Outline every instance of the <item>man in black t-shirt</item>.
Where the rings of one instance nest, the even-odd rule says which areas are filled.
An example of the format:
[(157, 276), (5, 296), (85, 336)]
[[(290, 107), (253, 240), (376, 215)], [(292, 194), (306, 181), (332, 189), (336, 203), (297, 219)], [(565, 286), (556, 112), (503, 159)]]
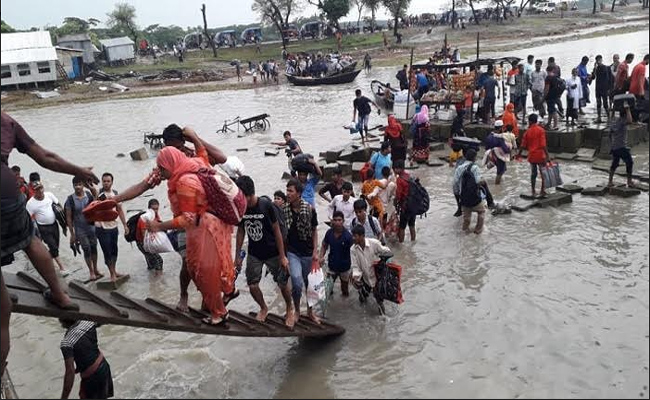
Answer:
[(545, 80), (544, 98), (546, 99), (548, 114), (548, 122), (546, 126), (547, 129), (558, 129), (558, 112), (559, 114), (558, 103), (562, 104), (560, 99), (562, 94), (559, 86), (560, 82), (560, 78), (555, 75), (554, 67), (548, 65), (547, 70), (547, 76)]
[[(284, 211), (288, 232), (286, 244), (287, 253), (292, 284), (292, 296), (297, 319), (300, 314), (300, 303), (303, 287), (308, 286), (308, 276), (313, 268), (319, 269), (318, 236), (317, 228), (318, 224), (316, 211), (311, 205), (302, 199), (303, 185), (296, 179), (291, 179), (287, 184), (287, 198), (288, 202), (285, 206)], [(313, 313), (312, 308), (308, 306), (308, 315), (315, 323), (320, 323), (319, 318)]]
[[(362, 91), (358, 88), (355, 92), (356, 99), (353, 102), (353, 116), (352, 121), (356, 120), (358, 112), (358, 117), (357, 127), (359, 131), (361, 136), (362, 142), (365, 142), (365, 139), (368, 135), (368, 129), (369, 117), (372, 110), (371, 108), (371, 104), (376, 107), (379, 114), (380, 112), (379, 108), (375, 102), (362, 95)], [(364, 134), (364, 129), (365, 131), (365, 137)]]
[(293, 157), (297, 155), (302, 153), (302, 150), (298, 143), (295, 139), (292, 139), (292, 135), (290, 131), (285, 131), (283, 135), (285, 142), (272, 142), (271, 144), (279, 146), (287, 146), (286, 152), (289, 157)]
[[(263, 294), (259, 286), (262, 276), (263, 265), (267, 265), (279, 287), (286, 304), (287, 315), (285, 322), (288, 327), (293, 327), (295, 322), (291, 295), (288, 284), (289, 270), (289, 262), (285, 254), (284, 241), (280, 227), (279, 218), (285, 217), (277, 214), (280, 212), (268, 197), (256, 197), (253, 179), (248, 176), (243, 176), (237, 179), (237, 184), (247, 198), (247, 210), (237, 230), (236, 255), (240, 254), (243, 244), (245, 234), (248, 238), (248, 258), (246, 268), (246, 278), (252, 297), (260, 307), (260, 311), (257, 315), (256, 319), (261, 322), (265, 322), (268, 312), (268, 308), (264, 300)], [(243, 258), (236, 256), (236, 268), (241, 269)]]
[(105, 399), (113, 397), (113, 383), (110, 366), (99, 349), (98, 344), (97, 329), (98, 325), (94, 322), (82, 320), (78, 321), (60, 319), (62, 326), (67, 329), (66, 333), (60, 345), (65, 364), (64, 382), (62, 391), (61, 399), (68, 399), (74, 383), (75, 373), (79, 373), (81, 377), (79, 396), (82, 399)]

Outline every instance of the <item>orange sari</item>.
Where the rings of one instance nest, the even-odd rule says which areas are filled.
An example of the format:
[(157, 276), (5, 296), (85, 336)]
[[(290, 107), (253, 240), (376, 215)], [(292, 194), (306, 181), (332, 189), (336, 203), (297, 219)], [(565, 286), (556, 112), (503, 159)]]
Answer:
[(516, 117), (514, 113), (515, 107), (513, 103), (508, 103), (505, 110), (503, 114), (502, 120), (505, 127), (509, 125), (513, 126), (513, 132), (516, 137), (519, 137), (519, 131), (518, 122)]
[(234, 289), (234, 265), (231, 253), (231, 244), (232, 226), (225, 223), (209, 212), (207, 198), (201, 182), (194, 172), (210, 166), (202, 159), (190, 159), (174, 148), (166, 147), (159, 154), (157, 163), (171, 173), (168, 185), (168, 194), (174, 216), (174, 228), (185, 229), (187, 252), (186, 259), (189, 275), (203, 296), (203, 307), (210, 311), (213, 320), (222, 317), (227, 313), (223, 300), (223, 294), (231, 294)]

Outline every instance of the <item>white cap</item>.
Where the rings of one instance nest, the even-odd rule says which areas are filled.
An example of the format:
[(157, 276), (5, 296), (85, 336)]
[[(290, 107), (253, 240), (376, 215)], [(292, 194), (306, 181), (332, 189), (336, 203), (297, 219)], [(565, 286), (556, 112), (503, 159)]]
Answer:
[(494, 123), (494, 127), (503, 127), (504, 125), (503, 121), (501, 120), (496, 120)]

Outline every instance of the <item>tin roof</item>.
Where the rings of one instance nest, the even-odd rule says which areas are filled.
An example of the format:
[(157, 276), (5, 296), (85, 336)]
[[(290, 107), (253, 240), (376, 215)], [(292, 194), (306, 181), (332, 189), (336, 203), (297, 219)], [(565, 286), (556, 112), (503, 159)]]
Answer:
[(105, 47), (111, 47), (127, 45), (134, 45), (134, 42), (129, 38), (125, 36), (125, 37), (116, 38), (112, 39), (107, 39), (99, 40), (100, 43)]
[(46, 31), (7, 33), (0, 35), (1, 56), (2, 64), (10, 64), (57, 60), (56, 50), (52, 45), (50, 34)]

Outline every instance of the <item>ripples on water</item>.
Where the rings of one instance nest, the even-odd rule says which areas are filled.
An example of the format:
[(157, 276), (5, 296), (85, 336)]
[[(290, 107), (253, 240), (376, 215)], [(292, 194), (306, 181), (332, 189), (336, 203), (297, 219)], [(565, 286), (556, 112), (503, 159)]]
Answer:
[[(406, 302), (400, 307), (389, 305), (387, 318), (378, 317), (372, 304), (362, 307), (354, 296), (347, 300), (340, 298), (338, 286), (328, 316), (348, 329), (345, 336), (325, 343), (287, 339), (255, 339), (216, 337), (109, 326), (100, 328), (100, 345), (114, 369), (117, 397), (189, 398), (242, 397), (561, 397), (636, 397), (648, 387), (648, 194), (629, 199), (574, 197), (574, 203), (557, 209), (534, 210), (509, 216), (488, 217), (484, 235), (460, 235), (460, 220), (452, 217), (456, 205), (450, 193), (451, 169), (444, 167), (415, 170), (433, 195), (432, 208), (427, 218), (418, 220), (418, 242), (392, 245), (398, 263), (404, 266), (403, 289)], [(13, 114), (40, 143), (80, 164), (94, 165), (97, 172), (113, 171), (117, 190), (141, 179), (155, 163), (114, 158), (141, 146), (141, 130), (161, 131), (168, 123), (191, 124), (202, 136), (231, 154), (245, 146), (250, 151), (238, 154), (256, 181), (258, 193), (270, 194), (284, 186), (278, 179), (286, 165), (285, 157), (261, 157), (270, 140), (279, 140), (284, 130), (291, 130), (306, 151), (316, 154), (350, 139), (341, 126), (349, 122), (354, 88), (368, 89), (371, 78), (391, 79), (395, 71), (380, 68), (367, 77), (362, 74), (355, 84), (331, 88), (297, 88), (285, 86), (238, 92), (201, 93), (170, 97), (63, 106)], [(63, 366), (58, 346), (63, 331), (54, 320), (13, 315), (10, 367), (19, 394), (24, 397), (56, 397), (61, 390)], [(121, 241), (118, 268), (132, 277), (121, 291), (133, 297), (157, 297), (174, 304), (177, 299), (179, 260), (177, 255), (165, 255), (165, 275), (159, 281), (148, 276), (140, 252)], [(635, 42), (637, 55), (647, 53), (647, 33), (624, 35), (620, 40), (596, 39), (526, 50), (544, 59), (551, 55), (577, 63), (583, 53), (619, 51), (616, 44)], [(237, 134), (214, 134), (223, 121), (238, 115), (242, 118), (265, 112), (271, 113), (272, 130), (237, 138)], [(512, 163), (501, 187), (493, 189), (497, 201), (516, 202), (519, 194), (529, 190), (529, 165)], [(72, 191), (71, 178), (44, 171), (22, 156), (12, 155), (12, 164), (20, 164), (25, 174), (41, 169), (46, 188), (62, 199)], [(588, 164), (563, 163), (564, 181), (590, 185), (606, 182), (606, 174), (590, 170)], [(281, 299), (269, 278), (261, 284), (273, 311), (281, 312)], [(243, 312), (255, 308), (242, 279), (238, 283), (244, 293), (234, 305)], [(648, 147), (634, 149), (637, 170), (648, 170)], [(73, 269), (81, 268), (83, 260), (72, 258), (62, 237), (62, 258)], [(148, 197), (129, 202), (125, 209), (145, 208)], [(153, 195), (166, 203), (166, 187), (154, 189)], [(8, 270), (28, 269), (23, 258)], [(72, 277), (84, 279), (85, 267)], [(486, 172), (485, 177), (493, 182), (495, 172)], [(382, 123), (384, 119), (373, 116), (372, 123)], [(318, 205), (322, 221), (325, 204)]]

